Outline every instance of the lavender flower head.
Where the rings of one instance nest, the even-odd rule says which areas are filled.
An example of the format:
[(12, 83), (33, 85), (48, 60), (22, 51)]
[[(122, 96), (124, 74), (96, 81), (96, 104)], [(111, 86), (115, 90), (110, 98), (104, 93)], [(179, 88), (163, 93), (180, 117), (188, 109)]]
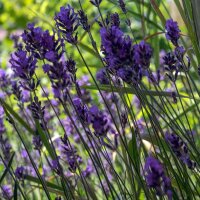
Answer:
[(37, 136), (33, 136), (33, 138), (32, 142), (34, 146), (35, 149), (40, 150), (41, 150), (41, 149), (43, 145), (42, 141), (39, 135), (35, 135)]
[(110, 129), (109, 120), (106, 114), (99, 110), (98, 107), (94, 106), (92, 106), (89, 111), (89, 119), (92, 124), (93, 128), (95, 132), (95, 135), (99, 137), (101, 136), (105, 136), (109, 130)]
[(144, 168), (145, 173), (145, 177), (148, 187), (155, 189), (157, 195), (160, 196), (167, 195), (168, 197), (168, 199), (172, 199), (171, 183), (169, 178), (165, 175), (163, 166), (160, 162), (160, 161), (151, 156), (149, 156), (146, 160), (146, 162)]
[(37, 59), (44, 59), (44, 58), (51, 62), (55, 62), (55, 61), (60, 59), (63, 53), (63, 51), (58, 52), (63, 45), (63, 43), (61, 39), (55, 39), (55, 34), (51, 35), (50, 34), (48, 30), (44, 31), (39, 27), (35, 27), (35, 25), (31, 23), (32, 24), (28, 24), (27, 28), (22, 35), (22, 38), (25, 44), (26, 49), (28, 52), (32, 52)]
[(124, 0), (119, 0), (118, 3), (119, 1), (119, 5), (121, 9), (123, 12), (124, 13), (126, 14), (127, 10), (126, 11), (126, 6)]
[(144, 41), (142, 41), (138, 44), (134, 45), (134, 60), (136, 64), (144, 69), (147, 69), (148, 68), (150, 64), (150, 60), (153, 54), (153, 50), (151, 46), (147, 43)]
[(56, 21), (56, 25), (60, 32), (62, 32), (64, 37), (68, 43), (75, 44), (77, 43), (77, 32), (74, 37), (74, 34), (77, 29), (79, 25), (79, 20), (78, 15), (79, 14), (75, 13), (74, 8), (69, 5), (66, 6), (68, 7), (62, 7), (60, 8), (60, 12), (56, 14), (55, 18), (53, 19)]
[(179, 159), (188, 166), (188, 168), (193, 170), (196, 166), (196, 163), (190, 159), (188, 147), (186, 143), (177, 135), (172, 133), (173, 134), (166, 133), (165, 138), (166, 140), (169, 144), (172, 150)]
[(17, 167), (15, 171), (15, 175), (19, 180), (23, 180), (25, 175), (24, 173), (25, 169), (23, 166), (19, 166), (21, 167)]
[(166, 30), (166, 36), (167, 40), (169, 40), (176, 46), (178, 46), (178, 41), (180, 37), (180, 32), (181, 32), (178, 26), (177, 22), (173, 21), (173, 19), (168, 19), (166, 22), (165, 28)]
[(74, 98), (73, 101), (74, 106), (78, 115), (80, 120), (84, 123), (87, 123), (88, 121), (88, 110), (86, 106), (87, 105), (84, 105), (80, 98)]
[(11, 66), (16, 76), (22, 79), (23, 81), (21, 84), (23, 88), (29, 90), (34, 90), (38, 85), (38, 81), (36, 84), (33, 78), (33, 76), (35, 72), (37, 60), (32, 56), (34, 55), (28, 55), (28, 53), (26, 51), (22, 50), (18, 50), (12, 54), (10, 59), (9, 61), (11, 64)]
[(96, 78), (100, 83), (101, 84), (108, 85), (109, 83), (109, 78), (106, 73), (106, 69), (103, 68), (99, 70), (96, 74)]
[(2, 197), (7, 200), (10, 200), (11, 199), (13, 195), (12, 190), (10, 185), (5, 185), (1, 186), (2, 193)]
[(115, 14), (111, 14), (110, 17), (111, 26), (114, 26), (119, 27), (120, 25), (120, 21), (118, 13), (113, 13)]
[(105, 60), (109, 68), (114, 71), (122, 67), (127, 66), (132, 66), (133, 64), (133, 52), (132, 41), (130, 37), (126, 36), (124, 36), (123, 32), (116, 26), (111, 26), (111, 27), (107, 29), (103, 27), (104, 28), (101, 28), (100, 32), (102, 44), (102, 50), (105, 56)]

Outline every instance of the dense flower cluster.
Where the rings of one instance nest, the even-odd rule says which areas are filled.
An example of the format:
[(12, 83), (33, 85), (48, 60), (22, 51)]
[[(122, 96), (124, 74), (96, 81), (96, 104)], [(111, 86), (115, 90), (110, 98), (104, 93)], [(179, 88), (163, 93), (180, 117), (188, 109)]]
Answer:
[(180, 32), (177, 22), (173, 21), (173, 19), (170, 19), (166, 21), (166, 26), (165, 24), (166, 32), (166, 38), (172, 42), (175, 46), (178, 46), (178, 41), (180, 37)]
[(35, 72), (37, 61), (33, 54), (28, 55), (28, 52), (23, 50), (17, 50), (16, 52), (11, 55), (11, 59), (10, 60), (11, 66), (15, 74), (15, 76), (19, 77), (22, 81), (20, 83), (23, 88), (27, 90), (35, 90), (37, 87), (39, 83), (39, 82), (34, 80), (33, 76)]
[(188, 147), (186, 143), (182, 140), (180, 136), (177, 135), (172, 133), (173, 134), (166, 133), (166, 137), (165, 135), (166, 140), (169, 144), (172, 150), (179, 159), (188, 166), (188, 168), (193, 170), (196, 166), (196, 162), (194, 162), (194, 161), (190, 159)]
[(97, 108), (99, 107), (93, 106), (89, 109), (89, 120), (92, 124), (94, 130), (95, 135), (99, 137), (100, 136), (105, 136), (107, 133), (110, 127), (109, 125), (109, 121), (108, 118), (105, 113), (104, 113)]
[(167, 195), (168, 197), (168, 199), (172, 199), (171, 181), (170, 180), (165, 174), (163, 165), (160, 162), (160, 161), (155, 158), (151, 156), (149, 156), (146, 160), (146, 162), (144, 168), (146, 181), (148, 186), (151, 188), (155, 189), (157, 195), (161, 196), (163, 195)]
[(101, 38), (102, 42), (102, 50), (105, 56), (105, 61), (109, 70), (114, 73), (118, 76), (124, 81), (130, 84), (134, 84), (139, 82), (140, 81), (145, 70), (149, 68), (150, 62), (151, 56), (152, 58), (153, 51), (149, 44), (145, 43), (147, 42), (142, 41), (138, 44), (133, 45), (133, 41), (132, 40), (129, 36), (125, 36), (124, 34), (118, 26), (112, 25), (108, 28), (103, 27), (100, 31)]
[(55, 39), (55, 34), (51, 35), (50, 34), (48, 30), (44, 31), (39, 27), (35, 27), (35, 25), (33, 24), (28, 24), (27, 28), (22, 35), (23, 42), (25, 43), (25, 47), (27, 51), (32, 53), (37, 59), (46, 59), (52, 62), (56, 62), (55, 61), (60, 59), (62, 55), (62, 50), (60, 53), (59, 51), (62, 45), (62, 41), (58, 39)]
[(2, 193), (2, 197), (6, 200), (10, 200), (12, 198), (13, 194), (12, 190), (10, 185), (5, 185), (1, 186)]
[[(62, 7), (60, 8), (60, 12), (56, 14), (55, 18), (54, 18), (56, 22), (56, 25), (60, 32), (62, 32), (64, 37), (66, 41), (70, 43), (75, 44), (77, 43), (77, 35), (76, 31), (79, 25), (79, 19), (78, 15), (74, 10), (74, 8), (69, 5), (66, 7)], [(75, 36), (74, 34), (75, 33)]]

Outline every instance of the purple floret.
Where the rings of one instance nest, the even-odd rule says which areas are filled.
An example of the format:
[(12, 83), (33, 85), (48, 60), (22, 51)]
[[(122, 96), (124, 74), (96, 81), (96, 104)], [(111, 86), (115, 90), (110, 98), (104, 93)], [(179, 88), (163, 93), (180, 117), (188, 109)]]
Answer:
[(178, 46), (178, 41), (180, 37), (180, 32), (181, 32), (178, 26), (178, 23), (174, 21), (172, 20), (174, 19), (168, 19), (166, 22), (165, 28), (166, 30), (166, 36), (167, 40), (169, 40), (176, 46)]

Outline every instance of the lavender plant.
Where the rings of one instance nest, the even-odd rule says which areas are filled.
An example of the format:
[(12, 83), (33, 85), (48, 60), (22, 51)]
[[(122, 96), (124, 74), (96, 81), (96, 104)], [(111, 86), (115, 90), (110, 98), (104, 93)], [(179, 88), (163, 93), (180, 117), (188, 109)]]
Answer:
[[(1, 68), (0, 75), (1, 94), (0, 99), (0, 166), (3, 172), (0, 178), (1, 199), (53, 199), (57, 200), (66, 199), (161, 199), (199, 199), (200, 195), (199, 180), (199, 141), (198, 137), (199, 125), (199, 96), (198, 81), (192, 77), (198, 75), (198, 70), (193, 69), (198, 60), (196, 52), (196, 46), (192, 46), (195, 52), (191, 54), (177, 22), (170, 18), (165, 21), (155, 1), (151, 1), (163, 24), (162, 32), (139, 37), (135, 33), (127, 2), (122, 0), (109, 2), (116, 5), (116, 12), (105, 13), (101, 6), (106, 2), (101, 0), (91, 0), (90, 5), (98, 14), (97, 19), (92, 23), (80, 0), (78, 10), (68, 4), (55, 13), (53, 29), (46, 30), (33, 23), (29, 23), (26, 28), (20, 36), (13, 36), (15, 50), (10, 56), (8, 67), (12, 68), (12, 73), (8, 74)], [(169, 46), (164, 50), (160, 52), (160, 62), (156, 61), (156, 48), (151, 43), (154, 37), (159, 37)], [(89, 51), (98, 66), (96, 70), (91, 67), (91, 61), (85, 56)], [(83, 36), (87, 39), (88, 46), (82, 43)], [(93, 29), (94, 25), (98, 25), (98, 34)], [(86, 69), (83, 73), (80, 63)], [(74, 53), (70, 53), (72, 48)]]

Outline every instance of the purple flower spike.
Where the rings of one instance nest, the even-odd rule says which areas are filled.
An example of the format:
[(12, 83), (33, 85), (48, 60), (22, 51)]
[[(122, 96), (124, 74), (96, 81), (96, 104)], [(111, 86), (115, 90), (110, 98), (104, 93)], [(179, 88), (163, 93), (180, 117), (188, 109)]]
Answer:
[(187, 145), (180, 137), (180, 136), (177, 135), (172, 133), (173, 134), (166, 133), (165, 138), (166, 140), (169, 144), (172, 150), (179, 159), (188, 166), (188, 168), (193, 170), (196, 166), (196, 163), (190, 159), (189, 154), (188, 146)]
[(1, 186), (2, 193), (2, 197), (7, 200), (10, 200), (11, 199), (13, 195), (12, 190), (10, 185), (5, 185)]
[(43, 144), (41, 139), (39, 135), (35, 135), (37, 136), (34, 136), (32, 142), (34, 146), (35, 149), (40, 150), (41, 150)]
[(37, 87), (39, 83), (40, 82), (35, 82), (33, 76), (35, 72), (37, 60), (35, 59), (33, 55), (27, 55), (27, 52), (23, 50), (18, 50), (12, 54), (10, 59), (9, 61), (11, 64), (11, 66), (16, 76), (22, 79), (21, 85), (24, 89), (29, 90), (35, 90)]
[(33, 24), (28, 24), (27, 28), (22, 35), (22, 38), (25, 44), (25, 46), (27, 51), (32, 53), (37, 59), (44, 59), (44, 58), (51, 62), (55, 62), (60, 59), (63, 53), (62, 49), (60, 52), (60, 48), (61, 48), (63, 44), (61, 39), (55, 39), (55, 34), (51, 35), (50, 34), (48, 30), (44, 31), (39, 27), (35, 27), (35, 25)]
[(94, 106), (90, 108), (89, 119), (92, 124), (93, 128), (95, 132), (95, 135), (99, 137), (101, 136), (105, 136), (109, 130), (110, 128), (109, 121), (107, 115), (98, 109), (98, 107)]
[(109, 83), (109, 79), (106, 73), (106, 71), (103, 67), (103, 69), (100, 69), (96, 74), (96, 78), (100, 83), (101, 84), (108, 85)]
[(60, 8), (60, 12), (56, 14), (55, 18), (56, 24), (59, 30), (60, 31), (62, 32), (67, 42), (71, 43), (72, 44), (76, 44), (77, 42), (77, 32), (74, 37), (73, 35), (77, 29), (79, 25), (79, 20), (78, 15), (79, 14), (75, 13), (74, 8), (69, 5), (66, 7), (62, 7)]
[(155, 190), (157, 195), (161, 196), (166, 195), (168, 196), (168, 199), (172, 199), (171, 182), (169, 178), (165, 175), (164, 168), (160, 161), (155, 158), (151, 156), (149, 156), (146, 160), (145, 166), (144, 167), (146, 183), (147, 183), (148, 187), (156, 189)]
[(180, 37), (180, 33), (181, 31), (179, 29), (177, 22), (173, 21), (173, 19), (168, 19), (166, 22), (165, 28), (166, 30), (166, 36), (167, 40), (169, 40), (176, 46), (178, 46), (178, 41)]
[(23, 180), (25, 175), (24, 173), (25, 169), (23, 166), (19, 166), (21, 167), (17, 167), (15, 171), (15, 175), (19, 180)]
[(138, 44), (134, 45), (134, 57), (135, 63), (144, 69), (147, 69), (148, 68), (150, 64), (150, 60), (153, 54), (153, 50), (149, 44), (144, 41), (142, 41)]
[(111, 26), (114, 26), (119, 27), (120, 25), (120, 21), (118, 13), (115, 13), (110, 15)]
[(75, 107), (77, 113), (80, 119), (83, 123), (87, 123), (88, 121), (88, 110), (86, 106), (86, 105), (83, 104), (81, 100), (82, 99), (76, 98), (74, 98), (73, 101), (73, 103)]
[(124, 0), (119, 0), (118, 3), (119, 1), (119, 5), (121, 9), (123, 12), (124, 13), (126, 14), (127, 10), (126, 11), (126, 6)]
[(133, 52), (132, 39), (131, 41), (130, 37), (125, 37), (123, 33), (119, 28), (120, 27), (112, 26), (108, 29), (104, 28), (101, 28), (100, 32), (102, 44), (102, 50), (105, 56), (105, 60), (107, 64), (109, 69), (111, 69), (111, 71), (114, 71), (122, 67), (127, 66), (132, 66), (133, 64)]

